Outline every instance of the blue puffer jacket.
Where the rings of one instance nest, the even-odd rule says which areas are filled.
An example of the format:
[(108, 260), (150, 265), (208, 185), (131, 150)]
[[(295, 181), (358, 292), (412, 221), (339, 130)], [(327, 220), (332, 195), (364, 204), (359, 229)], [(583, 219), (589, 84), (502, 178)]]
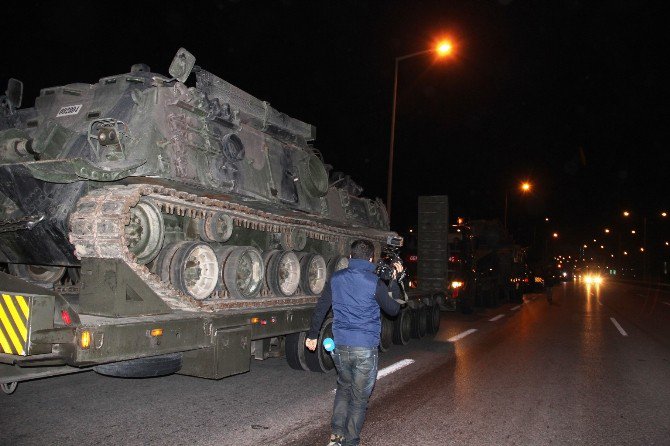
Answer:
[[(400, 305), (389, 296), (389, 288), (378, 277), (374, 272), (376, 266), (367, 260), (350, 259), (348, 268), (335, 272), (327, 283), (314, 311), (311, 328), (307, 338), (314, 339), (318, 336), (318, 331), (331, 304), (333, 309), (333, 334), (336, 345), (375, 348), (379, 346), (381, 326), (380, 308), (391, 316), (397, 315)], [(393, 280), (391, 290), (396, 297), (400, 294), (397, 284)]]

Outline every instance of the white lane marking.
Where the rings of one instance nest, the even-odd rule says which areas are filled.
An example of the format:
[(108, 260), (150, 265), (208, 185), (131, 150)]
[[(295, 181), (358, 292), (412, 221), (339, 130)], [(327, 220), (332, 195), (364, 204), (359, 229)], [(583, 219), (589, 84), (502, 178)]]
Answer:
[(518, 305), (516, 306), (511, 308), (512, 311), (515, 311), (519, 309), (520, 307), (520, 305)]
[[(378, 380), (407, 366), (412, 364), (416, 361), (412, 359), (405, 359), (384, 368), (378, 371), (377, 376), (377, 380)], [(337, 389), (333, 389), (330, 393), (335, 394)]]
[(504, 317), (504, 314), (500, 314), (488, 320), (491, 322), (497, 321), (498, 320)]
[(615, 318), (611, 317), (609, 318), (621, 334), (623, 336), (628, 336), (628, 334), (626, 332), (616, 320)]
[(448, 342), (455, 342), (477, 331), (477, 329), (470, 329), (463, 332), (448, 339)]
[(405, 367), (414, 363), (415, 361), (412, 359), (405, 359), (379, 370), (377, 375), (377, 379), (380, 379)]

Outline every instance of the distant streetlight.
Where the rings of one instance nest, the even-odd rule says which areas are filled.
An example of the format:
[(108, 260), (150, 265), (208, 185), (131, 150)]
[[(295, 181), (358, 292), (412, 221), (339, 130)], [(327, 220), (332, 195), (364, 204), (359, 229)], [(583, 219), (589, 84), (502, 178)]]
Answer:
[(628, 217), (630, 214), (630, 212), (628, 211), (623, 211), (623, 215), (624, 217)]
[(665, 217), (663, 218), (667, 217), (667, 212), (661, 212), (661, 217)]
[(631, 230), (631, 234), (636, 234), (636, 230)]
[(559, 237), (558, 233), (554, 232), (552, 235), (553, 238), (557, 238)]
[(610, 233), (610, 229), (607, 228), (603, 231), (608, 234)]
[(391, 125), (388, 168), (387, 179), (387, 200), (386, 204), (387, 212), (390, 222), (391, 214), (392, 184), (395, 132), (397, 101), (398, 77), (398, 66), (401, 61), (421, 55), (432, 53), (436, 53), (440, 58), (444, 58), (454, 53), (454, 44), (448, 40), (442, 40), (433, 48), (428, 49), (400, 56), (395, 58), (394, 82), (393, 91), (392, 116)]
[[(519, 190), (524, 194), (530, 192), (532, 188), (532, 184), (527, 181), (523, 181), (519, 186)], [(507, 189), (505, 192), (505, 198), (504, 221), (504, 228), (507, 229), (507, 225), (508, 205), (508, 198), (509, 192)], [(548, 218), (546, 218), (545, 221), (548, 221)]]

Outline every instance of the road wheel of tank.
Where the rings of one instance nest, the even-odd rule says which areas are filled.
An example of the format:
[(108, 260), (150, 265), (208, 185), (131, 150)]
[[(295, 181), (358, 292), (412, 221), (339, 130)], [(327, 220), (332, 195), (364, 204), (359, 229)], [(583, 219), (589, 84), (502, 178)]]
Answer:
[(181, 369), (182, 365), (182, 353), (173, 353), (164, 355), (141, 358), (99, 365), (94, 367), (94, 371), (100, 374), (114, 377), (131, 378), (138, 378), (155, 377), (169, 375), (175, 373)]
[(301, 287), (306, 294), (319, 295), (322, 291), (325, 285), (327, 272), (326, 265), (324, 258), (318, 254), (304, 253), (300, 259), (301, 269)]
[(316, 351), (312, 352), (306, 349), (305, 352), (305, 360), (309, 370), (314, 372), (327, 373), (333, 371), (335, 367), (332, 357), (325, 349), (322, 344), (324, 338), (333, 337), (332, 328), (332, 323), (333, 319), (329, 317), (323, 323), (318, 335)]
[(334, 272), (347, 268), (349, 263), (349, 259), (344, 256), (335, 256), (329, 260), (327, 267), (327, 271), (328, 277), (331, 277)]
[(300, 283), (301, 275), (301, 269), (300, 262), (296, 254), (292, 251), (282, 251), (278, 250), (271, 253), (267, 262), (266, 272), (265, 272), (267, 283), (272, 293), (281, 296), (291, 296), (295, 293)]
[(422, 304), (421, 306), (417, 308), (412, 310), (412, 329), (411, 333), (412, 337), (419, 339), (423, 338), (427, 334), (427, 329), (428, 307)]
[(381, 314), (381, 326), (380, 341), (379, 350), (383, 352), (388, 351), (391, 347), (393, 343), (393, 337), (394, 329), (393, 320), (389, 319), (385, 314)]
[(309, 371), (305, 358), (306, 349), (305, 344), (306, 336), (307, 332), (292, 333), (286, 336), (285, 341), (285, 349), (287, 364), (293, 369), (298, 370)]
[(216, 254), (207, 244), (199, 242), (183, 242), (175, 252), (170, 261), (169, 275), (171, 283), (179, 290), (184, 293), (189, 295), (195, 299), (200, 300), (209, 297), (216, 287), (219, 276), (219, 266)]
[(440, 307), (437, 301), (434, 301), (432, 306), (427, 307), (429, 308), (427, 319), (427, 330), (428, 334), (434, 335), (438, 333), (440, 327), (441, 321), (441, 316)]
[(3, 393), (8, 394), (8, 395), (13, 393), (16, 389), (18, 385), (18, 382), (9, 382), (11, 383), (6, 383), (0, 384), (0, 389), (1, 389)]
[(65, 273), (66, 269), (65, 267), (57, 266), (39, 265), (19, 264), (9, 264), (8, 267), (10, 273), (16, 276), (30, 281), (48, 284), (54, 284), (59, 282)]
[(393, 343), (397, 345), (406, 345), (410, 341), (412, 326), (412, 319), (410, 311), (407, 307), (400, 310), (400, 311), (393, 322)]
[(231, 238), (233, 231), (233, 222), (232, 217), (221, 212), (217, 212), (210, 216), (198, 220), (198, 231), (202, 240), (209, 242), (225, 242)]
[(258, 295), (262, 287), (265, 273), (265, 268), (261, 253), (256, 248), (249, 246), (237, 246), (227, 251), (226, 255), (221, 266), (223, 269), (223, 281), (231, 297), (238, 299), (245, 299), (252, 298)]
[(158, 254), (163, 246), (164, 238), (164, 223), (162, 215), (157, 205), (152, 201), (146, 198), (141, 198), (139, 202), (130, 210), (130, 221), (125, 227), (125, 233), (128, 249), (135, 255), (137, 263), (142, 264), (146, 264), (153, 260)]

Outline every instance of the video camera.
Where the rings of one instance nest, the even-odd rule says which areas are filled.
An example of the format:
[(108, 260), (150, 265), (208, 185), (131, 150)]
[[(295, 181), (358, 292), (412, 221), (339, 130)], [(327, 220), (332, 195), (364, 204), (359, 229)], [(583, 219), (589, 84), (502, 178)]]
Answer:
[[(403, 245), (403, 238), (399, 236), (388, 236), (387, 238), (386, 247), (382, 249), (381, 255), (377, 263), (375, 272), (379, 278), (386, 282), (393, 281), (395, 268), (394, 270), (393, 264), (397, 262), (404, 264), (399, 254), (399, 250)], [(404, 267), (402, 272), (395, 278), (400, 284), (406, 275)]]

